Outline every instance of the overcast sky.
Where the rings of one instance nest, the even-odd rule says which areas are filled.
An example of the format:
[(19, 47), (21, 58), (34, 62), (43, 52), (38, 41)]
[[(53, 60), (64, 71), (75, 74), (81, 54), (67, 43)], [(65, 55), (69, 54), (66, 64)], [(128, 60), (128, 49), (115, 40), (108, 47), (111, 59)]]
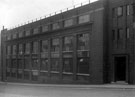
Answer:
[[(28, 23), (28, 21), (36, 20), (37, 17), (39, 20), (39, 18), (51, 13), (53, 13), (53, 12), (68, 8), (68, 7), (72, 7), (73, 5), (80, 4), (82, 2), (87, 2), (90, 0), (0, 0), (0, 29), (1, 31), (3, 24), (5, 27), (6, 28), (12, 28), (19, 25), (26, 23), (24, 22)], [(91, 0), (91, 2), (97, 1), (95, 0)]]

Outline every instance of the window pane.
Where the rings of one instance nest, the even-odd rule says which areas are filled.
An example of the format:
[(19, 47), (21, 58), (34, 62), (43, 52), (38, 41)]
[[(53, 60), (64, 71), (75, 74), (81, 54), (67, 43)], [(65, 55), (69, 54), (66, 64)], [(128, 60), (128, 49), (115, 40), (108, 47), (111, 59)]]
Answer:
[(59, 59), (55, 58), (56, 59), (52, 58), (51, 61), (51, 71), (59, 71)]
[(39, 63), (38, 59), (32, 59), (32, 69), (34, 70), (38, 70), (38, 61)]
[(16, 55), (17, 53), (17, 46), (15, 45), (13, 45), (13, 55)]
[(11, 46), (7, 46), (7, 55), (10, 55), (11, 53)]
[(79, 16), (79, 25), (81, 23), (85, 23), (90, 21), (90, 15), (88, 14), (86, 15)]
[(76, 49), (81, 50), (89, 50), (89, 34), (81, 34), (77, 35), (77, 42), (78, 40), (77, 46), (78, 48)]
[(30, 34), (30, 30), (28, 30), (25, 32), (25, 36), (29, 36)]
[(26, 43), (25, 46), (25, 54), (30, 54), (30, 43)]
[(24, 79), (29, 80), (30, 76), (30, 72), (28, 71), (24, 71)]
[(23, 75), (22, 77), (23, 74), (23, 71), (22, 70), (18, 70), (17, 77), (18, 79), (22, 79)]
[(19, 44), (19, 53), (20, 55), (23, 54), (23, 44)]
[(48, 59), (41, 59), (41, 65), (40, 69), (43, 70), (48, 70)]
[(12, 38), (15, 39), (17, 38), (17, 32), (15, 32), (12, 34)]
[(47, 25), (43, 25), (45, 26), (42, 26), (42, 32), (46, 32), (49, 31), (49, 27)]
[(60, 27), (59, 23), (55, 23), (52, 25), (52, 29), (55, 30), (60, 28)]
[(77, 61), (78, 65), (77, 63), (78, 67), (77, 65), (78, 71), (77, 70), (78, 73), (89, 74), (89, 59), (87, 58), (78, 58), (78, 63)]
[(32, 71), (32, 79), (33, 81), (37, 81), (38, 79), (38, 71)]
[(23, 31), (21, 31), (20, 33), (19, 31), (19, 36), (20, 38), (23, 37)]
[(63, 59), (63, 72), (73, 72), (73, 59), (71, 58), (67, 58)]
[(59, 52), (59, 46), (60, 48), (59, 44), (60, 46), (59, 39), (52, 39), (51, 44), (51, 52)]
[(32, 53), (33, 53), (37, 54), (38, 52), (38, 42), (32, 42)]
[(122, 16), (123, 14), (123, 7), (118, 7), (117, 10), (117, 14), (118, 16)]
[(126, 7), (127, 15), (130, 15), (130, 5), (127, 5)]
[(7, 33), (7, 40), (11, 40), (11, 34)]
[(41, 52), (48, 52), (48, 40), (44, 40), (42, 41), (41, 42)]
[(119, 37), (116, 39), (122, 39), (123, 37), (123, 29), (118, 29), (117, 37)]
[(33, 32), (33, 34), (37, 34), (39, 31), (38, 27), (37, 29), (36, 27)]
[(65, 20), (64, 23), (64, 27), (68, 27), (73, 25), (73, 19), (67, 19), (69, 20)]
[(18, 66), (19, 64), (18, 68), (20, 69), (23, 69), (23, 60), (21, 59), (18, 60)]
[(24, 62), (24, 69), (29, 69), (30, 67), (30, 61), (28, 57), (25, 57)]
[(130, 32), (129, 28), (126, 28), (126, 38), (128, 39), (130, 36)]
[(64, 37), (63, 44), (63, 51), (72, 51), (73, 49), (73, 37), (71, 36), (69, 37)]
[(12, 59), (12, 68), (17, 68), (17, 60), (16, 59)]

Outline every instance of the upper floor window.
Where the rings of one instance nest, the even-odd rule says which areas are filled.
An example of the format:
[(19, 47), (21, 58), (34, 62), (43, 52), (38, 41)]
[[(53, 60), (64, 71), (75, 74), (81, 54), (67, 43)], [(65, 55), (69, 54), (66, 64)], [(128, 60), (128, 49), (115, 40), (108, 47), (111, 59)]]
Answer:
[(126, 38), (128, 39), (130, 36), (130, 30), (127, 26), (126, 31)]
[(37, 34), (39, 31), (38, 27), (33, 30), (33, 34)]
[(41, 43), (41, 52), (48, 52), (48, 40), (42, 40)]
[(77, 35), (77, 49), (80, 50), (89, 50), (89, 34), (81, 34)]
[(68, 27), (73, 25), (73, 19), (67, 19), (69, 20), (65, 20), (64, 23), (64, 27)]
[(48, 25), (44, 25), (43, 27), (42, 25), (42, 32), (46, 32), (49, 31), (49, 26)]
[(19, 54), (23, 54), (23, 44), (19, 44)]
[(115, 18), (116, 16), (116, 8), (113, 8), (112, 11), (112, 17)]
[(118, 29), (117, 36), (117, 38), (118, 40), (123, 38), (123, 29), (119, 28), (121, 29)]
[(70, 37), (64, 37), (63, 40), (63, 51), (72, 51), (73, 49), (73, 36), (68, 36)]
[(60, 48), (60, 43), (58, 38), (54, 39), (52, 39), (51, 44), (51, 52), (59, 52)]
[(7, 40), (10, 40), (11, 38), (11, 34), (9, 33), (7, 33)]
[(123, 7), (118, 7), (117, 10), (117, 16), (122, 16), (123, 14)]
[(127, 5), (126, 8), (126, 14), (129, 15), (130, 15), (130, 5)]
[(13, 45), (12, 54), (15, 55), (17, 54), (17, 45)]
[(52, 24), (52, 29), (55, 30), (60, 28), (59, 22)]
[(29, 36), (31, 32), (32, 31), (29, 30), (25, 31), (25, 36)]
[(11, 46), (7, 46), (7, 55), (10, 55), (11, 53)]
[(18, 37), (20, 38), (23, 37), (23, 31), (22, 31), (18, 33)]
[(38, 53), (38, 42), (36, 41), (37, 42), (32, 42), (32, 53)]
[(17, 32), (13, 32), (15, 33), (12, 33), (12, 38), (15, 39), (17, 38)]
[(26, 43), (25, 46), (25, 54), (30, 54), (30, 43)]
[(79, 16), (79, 24), (89, 22), (90, 20), (90, 15), (88, 14), (83, 15)]

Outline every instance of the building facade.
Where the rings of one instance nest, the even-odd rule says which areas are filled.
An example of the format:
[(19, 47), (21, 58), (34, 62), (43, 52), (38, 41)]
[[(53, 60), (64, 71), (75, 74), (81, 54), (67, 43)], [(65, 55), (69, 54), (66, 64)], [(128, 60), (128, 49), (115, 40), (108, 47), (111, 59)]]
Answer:
[(1, 32), (1, 79), (4, 81), (25, 82), (42, 83), (59, 83), (82, 84), (99, 84), (110, 83), (119, 81), (123, 81), (130, 84), (135, 84), (134, 48), (134, 16), (135, 8), (133, 0), (116, 0), (118, 1), (110, 0), (99, 0), (99, 1), (82, 6), (45, 18), (10, 30), (4, 29)]

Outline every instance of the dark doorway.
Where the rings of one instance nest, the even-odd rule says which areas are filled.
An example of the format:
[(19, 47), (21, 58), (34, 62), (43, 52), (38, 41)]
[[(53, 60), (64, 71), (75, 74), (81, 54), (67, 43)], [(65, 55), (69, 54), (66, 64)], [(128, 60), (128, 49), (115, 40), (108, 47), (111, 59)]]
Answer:
[(115, 81), (126, 81), (126, 56), (121, 56), (123, 57), (115, 57)]

